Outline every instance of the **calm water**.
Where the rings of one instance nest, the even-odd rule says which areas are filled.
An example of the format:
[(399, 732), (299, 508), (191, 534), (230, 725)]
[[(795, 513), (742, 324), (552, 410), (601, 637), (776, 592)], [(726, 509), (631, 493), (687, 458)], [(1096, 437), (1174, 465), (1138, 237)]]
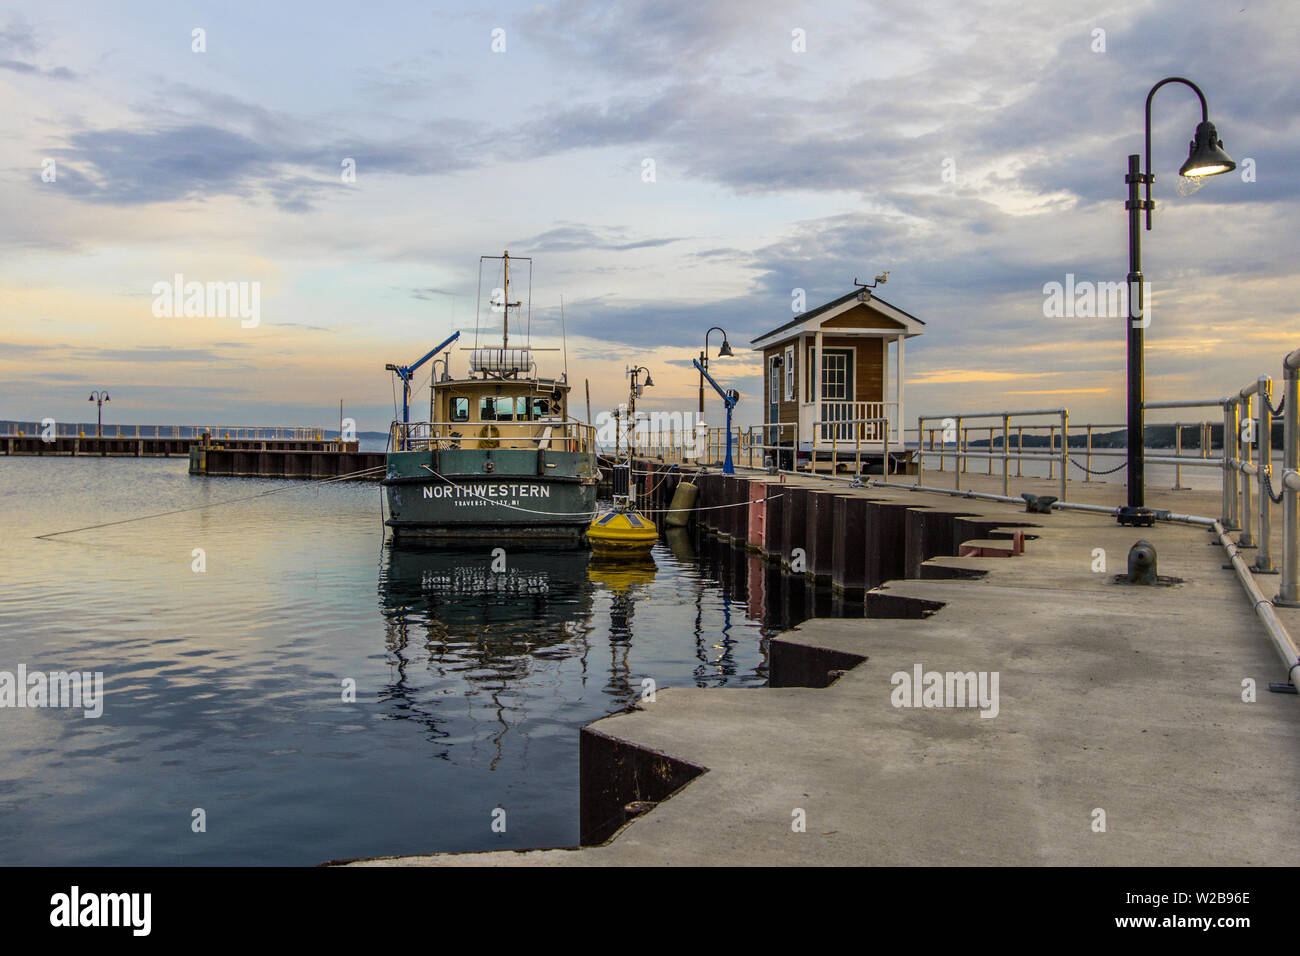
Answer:
[[(384, 543), (376, 485), (191, 478), (184, 460), (0, 459), (0, 671), (103, 671), (106, 690), (103, 717), (87, 720), (80, 710), (0, 708), (0, 844), (8, 864), (312, 864), (337, 857), (572, 844), (578, 840), (578, 727), (635, 699), (646, 677), (660, 686), (759, 686), (766, 682), (766, 638), (811, 614), (856, 613), (728, 548), (689, 537), (659, 545), (651, 567), (602, 567), (585, 552), (506, 553), (506, 571), (492, 572), (490, 549), (458, 553)], [(274, 495), (41, 541), (36, 534), (265, 493)], [(492, 832), (492, 812), (506, 809), (507, 833)], [(206, 812), (206, 833), (191, 832), (194, 809)], [(342, 701), (347, 679), (355, 681), (355, 704)], [(194, 549), (203, 549), (206, 571), (194, 572)]]

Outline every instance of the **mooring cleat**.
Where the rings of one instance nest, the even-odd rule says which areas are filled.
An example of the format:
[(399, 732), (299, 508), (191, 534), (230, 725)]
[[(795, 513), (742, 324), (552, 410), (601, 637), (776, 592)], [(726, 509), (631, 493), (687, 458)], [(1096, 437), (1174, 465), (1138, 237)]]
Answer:
[(1059, 499), (1055, 496), (1037, 495), (1022, 492), (1021, 496), (1027, 503), (1026, 513), (1033, 513), (1050, 514), (1052, 510), (1052, 505)]

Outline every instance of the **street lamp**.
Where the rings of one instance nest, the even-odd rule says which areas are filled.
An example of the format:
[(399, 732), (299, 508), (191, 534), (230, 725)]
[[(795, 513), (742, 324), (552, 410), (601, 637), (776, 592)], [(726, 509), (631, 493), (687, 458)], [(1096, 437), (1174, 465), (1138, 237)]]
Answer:
[[(653, 387), (653, 381), (649, 369), (644, 366), (640, 366), (626, 370), (631, 379), (630, 384), (628, 408), (628, 420), (633, 430), (629, 435), (629, 451), (632, 443), (632, 436), (635, 432), (636, 424), (635, 414), (636, 400), (643, 392), (645, 387)], [(645, 381), (639, 383), (638, 379), (641, 372), (645, 373)]]
[(704, 412), (704, 373), (708, 367), (708, 356), (707, 356), (709, 337), (713, 331), (719, 331), (723, 336), (723, 341), (718, 352), (718, 357), (730, 357), (734, 354), (729, 344), (726, 331), (719, 327), (712, 327), (706, 333), (704, 350), (700, 354), (700, 360), (701, 368), (699, 382), (699, 412), (702, 416)]
[[(1181, 83), (1191, 88), (1199, 98), (1202, 116), (1190, 145), (1188, 159), (1180, 168), (1180, 176), (1195, 178), (1230, 172), (1237, 165), (1223, 150), (1214, 125), (1209, 122), (1206, 97), (1195, 83), (1180, 77), (1169, 77), (1153, 85), (1146, 99), (1145, 146), (1146, 172), (1142, 172), (1141, 157), (1135, 153), (1129, 156), (1125, 181), (1128, 185), (1129, 240), (1130, 264), (1128, 277), (1127, 382), (1127, 505), (1120, 509), (1117, 519), (1121, 525), (1148, 526), (1154, 525), (1154, 514), (1144, 505), (1144, 330), (1150, 320), (1144, 316), (1144, 281), (1141, 269), (1141, 212), (1146, 213), (1146, 229), (1151, 230), (1151, 216), (1154, 205), (1150, 197), (1154, 176), (1151, 172), (1151, 102), (1157, 90), (1168, 83)], [(1139, 198), (1139, 184), (1145, 188), (1145, 198)]]
[(102, 437), (102, 407), (103, 403), (109, 401), (109, 396), (106, 391), (92, 391), (87, 401), (97, 402), (98, 417), (97, 422), (97, 430), (96, 437)]

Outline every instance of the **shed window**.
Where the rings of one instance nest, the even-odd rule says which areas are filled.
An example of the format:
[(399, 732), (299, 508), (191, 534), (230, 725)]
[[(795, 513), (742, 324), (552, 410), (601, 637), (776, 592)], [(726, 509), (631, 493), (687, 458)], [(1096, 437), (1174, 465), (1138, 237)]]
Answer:
[(784, 399), (792, 402), (795, 398), (795, 350), (792, 345), (786, 349), (784, 361), (785, 376)]

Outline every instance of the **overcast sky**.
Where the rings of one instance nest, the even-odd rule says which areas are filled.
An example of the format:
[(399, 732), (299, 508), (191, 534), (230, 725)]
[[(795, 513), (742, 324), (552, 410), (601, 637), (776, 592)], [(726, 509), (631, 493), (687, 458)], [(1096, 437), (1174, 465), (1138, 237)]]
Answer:
[[(623, 397), (627, 364), (648, 365), (656, 382), (642, 407), (693, 410), (695, 378), (688, 366), (709, 326), (724, 326), (738, 354), (712, 368), (744, 395), (742, 421), (761, 418), (760, 363), (748, 341), (791, 318), (792, 290), (805, 289), (809, 309), (888, 269), (882, 297), (928, 323), (907, 348), (907, 413), (1068, 405), (1074, 422), (1123, 420), (1123, 318), (1044, 317), (1044, 283), (1121, 281), (1126, 271), (1125, 156), (1142, 150), (1144, 96), (1159, 78), (1183, 74), (1203, 87), (1225, 148), (1243, 168), (1180, 196), (1177, 173), (1200, 115), (1194, 93), (1174, 84), (1156, 94), (1152, 132), (1157, 210), (1143, 258), (1155, 299), (1148, 339), (1149, 398), (1225, 395), (1262, 373), (1280, 374), (1282, 354), (1300, 345), (1297, 299), (1300, 12), (1288, 2), (776, 2), (568, 2), (501, 4), (362, 3), (2, 2), (0, 20), (0, 418), (87, 420), (91, 388), (110, 390), (110, 422), (333, 423), (340, 398), (362, 428), (385, 428), (393, 413), (388, 362), (411, 362), (456, 329), (474, 330), (480, 254), (532, 256), (532, 344), (558, 347), (562, 295), (578, 415), (585, 378), (598, 411)], [(153, 287), (179, 273), (188, 281), (260, 283), (260, 325), (247, 329), (237, 316), (155, 317)], [(543, 372), (563, 371), (559, 351), (545, 354)]]

